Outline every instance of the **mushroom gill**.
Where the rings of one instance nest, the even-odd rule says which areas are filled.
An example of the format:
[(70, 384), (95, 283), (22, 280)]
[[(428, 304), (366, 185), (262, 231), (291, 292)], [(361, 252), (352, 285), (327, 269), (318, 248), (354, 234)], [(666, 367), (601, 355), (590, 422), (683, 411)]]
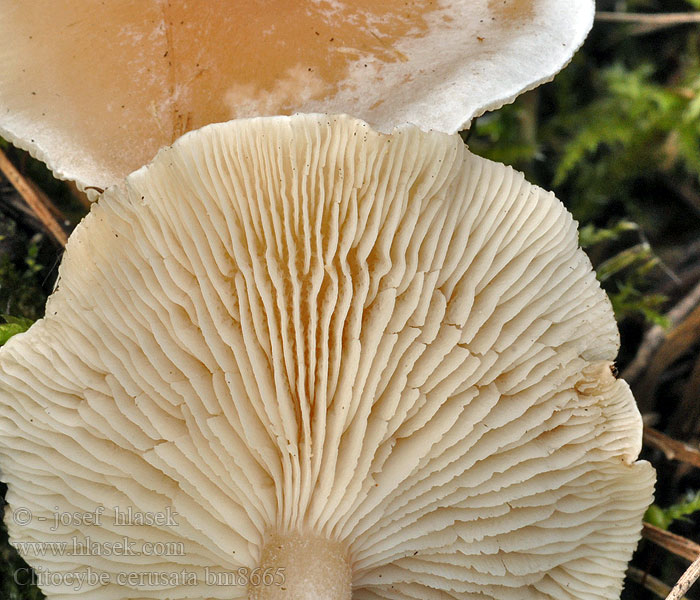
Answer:
[[(347, 116), (300, 115), (232, 121), (191, 132), (101, 197), (70, 239), (46, 316), (0, 349), (0, 462), (8, 490), (8, 528), (50, 600), (101, 600), (275, 598), (566, 600), (613, 600), (619, 596), (624, 570), (640, 535), (642, 514), (650, 501), (655, 477), (649, 463), (636, 461), (641, 445), (641, 420), (627, 385), (610, 374), (619, 340), (611, 307), (577, 241), (576, 224), (554, 196), (528, 183), (513, 169), (472, 155), (458, 137), (403, 127), (386, 136)], [(63, 542), (69, 551), (36, 553), (31, 543)], [(94, 573), (104, 580), (79, 586), (68, 576)], [(31, 511), (29, 523), (12, 520), (18, 510)], [(121, 542), (136, 553), (105, 552)], [(70, 553), (71, 543), (97, 552)]]

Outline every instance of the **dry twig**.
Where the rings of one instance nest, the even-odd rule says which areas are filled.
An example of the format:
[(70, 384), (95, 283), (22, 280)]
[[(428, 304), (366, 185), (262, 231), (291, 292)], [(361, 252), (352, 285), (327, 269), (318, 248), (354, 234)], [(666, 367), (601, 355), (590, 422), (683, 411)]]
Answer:
[(631, 567), (628, 571), (630, 576), (661, 597), (667, 600), (683, 600), (685, 594), (700, 576), (700, 545), (683, 537), (644, 522), (642, 536), (670, 552), (691, 561), (691, 564), (672, 589), (663, 590), (661, 581), (654, 582), (652, 577), (641, 572), (641, 579), (637, 579), (630, 571), (635, 568)]
[[(644, 571), (630, 565), (627, 570), (627, 574), (630, 579), (640, 584), (660, 598), (664, 600), (671, 591), (670, 587), (658, 579), (650, 575)], [(684, 597), (678, 600), (689, 600)]]
[(50, 209), (46, 206), (39, 195), (10, 161), (4, 153), (0, 149), (0, 170), (15, 188), (36, 215), (52, 238), (64, 247), (67, 241), (67, 236), (65, 232), (52, 214)]
[(700, 23), (700, 13), (662, 13), (656, 14), (644, 13), (602, 12), (596, 13), (596, 20), (603, 22), (611, 22), (624, 23), (632, 25), (630, 32), (633, 35), (641, 35), (649, 33), (665, 28), (679, 25)]
[(688, 568), (679, 579), (671, 591), (666, 598), (666, 600), (683, 600), (684, 595), (692, 586), (700, 576), (700, 557), (698, 557)]
[(673, 533), (645, 522), (643, 525), (642, 536), (647, 539), (666, 550), (691, 562), (697, 559), (700, 555), (700, 545), (682, 536)]
[[(638, 351), (634, 359), (627, 367), (621, 375), (628, 383), (632, 384), (645, 372), (652, 357), (656, 351), (666, 339), (667, 332), (663, 327), (655, 325), (646, 332)], [(674, 326), (683, 320), (700, 302), (700, 282), (698, 282), (690, 292), (667, 313), (667, 317)]]
[[(700, 342), (700, 303), (687, 316), (667, 333), (663, 342), (644, 369), (644, 373), (639, 379), (635, 388), (635, 393), (641, 410), (648, 410), (651, 405), (655, 391), (659, 386), (660, 379), (676, 361)], [(695, 408), (690, 406), (684, 411), (686, 418), (690, 418), (689, 409)], [(696, 415), (692, 415), (695, 421)]]
[(648, 426), (644, 426), (643, 439), (644, 443), (663, 452), (667, 459), (672, 460), (677, 460), (691, 465), (700, 469), (700, 449), (694, 447), (686, 443), (674, 439)]
[(658, 25), (669, 26), (694, 23), (700, 23), (700, 12), (653, 13), (608, 12), (604, 11), (598, 11), (595, 16), (596, 20), (604, 22), (618, 22), (649, 25)]

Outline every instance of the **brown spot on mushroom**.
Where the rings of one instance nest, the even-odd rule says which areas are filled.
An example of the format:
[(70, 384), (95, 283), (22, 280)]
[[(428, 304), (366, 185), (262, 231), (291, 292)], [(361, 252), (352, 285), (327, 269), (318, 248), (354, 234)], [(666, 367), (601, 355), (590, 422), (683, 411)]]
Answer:
[(535, 13), (535, 0), (488, 0), (488, 7), (494, 18), (501, 19), (508, 21), (516, 21), (523, 22), (532, 18)]
[[(249, 105), (261, 106), (264, 113), (287, 114), (297, 109), (299, 95), (307, 95), (307, 99), (316, 99), (337, 94), (337, 87), (346, 77), (353, 62), (363, 56), (372, 56), (382, 64), (408, 60), (395, 46), (400, 39), (420, 37), (428, 31), (427, 15), (438, 8), (437, 4), (422, 0), (413, 2), (410, 16), (396, 9), (404, 3), (399, 0), (376, 2), (369, 0), (335, 4), (329, 1), (311, 3), (270, 0), (262, 12), (256, 3), (233, 3), (213, 0), (202, 5), (196, 12), (178, 3), (169, 3), (165, 10), (173, 45), (180, 57), (174, 68), (174, 85), (182, 95), (177, 98), (177, 104), (197, 108), (191, 127), (196, 128), (209, 122), (227, 120), (242, 109), (250, 116), (260, 109), (244, 109)], [(204, 63), (206, 72), (194, 85), (188, 85), (194, 73), (193, 60)], [(181, 12), (189, 16), (186, 27), (171, 26), (179, 21)], [(198, 48), (215, 48), (228, 47), (226, 52), (197, 52)], [(311, 65), (306, 71), (315, 73), (311, 79), (300, 75), (302, 65)], [(316, 27), (309, 37), (309, 21)]]

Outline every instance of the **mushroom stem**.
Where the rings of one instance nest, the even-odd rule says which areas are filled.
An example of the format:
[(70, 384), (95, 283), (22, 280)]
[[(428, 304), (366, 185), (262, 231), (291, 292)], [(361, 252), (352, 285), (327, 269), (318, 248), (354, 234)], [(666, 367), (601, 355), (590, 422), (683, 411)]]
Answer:
[(259, 572), (252, 571), (248, 591), (248, 600), (351, 600), (351, 572), (347, 549), (341, 543), (312, 535), (308, 535), (297, 532), (283, 533), (269, 533), (262, 549)]

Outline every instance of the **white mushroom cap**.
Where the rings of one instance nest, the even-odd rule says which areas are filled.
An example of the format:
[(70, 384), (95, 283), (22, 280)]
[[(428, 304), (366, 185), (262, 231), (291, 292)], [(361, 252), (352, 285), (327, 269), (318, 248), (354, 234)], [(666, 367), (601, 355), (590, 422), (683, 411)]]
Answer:
[[(103, 196), (69, 240), (57, 290), (48, 301), (46, 317), (0, 349), (0, 464), (9, 488), (7, 523), (13, 543), (71, 540), (118, 543), (126, 535), (135, 544), (180, 543), (184, 552), (158, 555), (63, 556), (22, 550), (27, 561), (47, 573), (102, 573), (110, 583), (78, 592), (60, 580), (42, 585), (50, 600), (245, 598), (246, 586), (213, 585), (212, 574), (251, 573), (258, 567), (285, 569), (286, 582), (319, 599), (323, 585), (346, 581), (356, 599), (441, 598), (509, 600), (616, 600), (652, 494), (655, 474), (647, 462), (635, 462), (641, 447), (641, 419), (627, 385), (610, 374), (619, 340), (611, 307), (577, 241), (575, 222), (553, 195), (531, 185), (512, 169), (472, 155), (457, 137), (405, 127), (383, 136), (352, 117), (296, 116), (232, 121), (191, 132)], [(118, 526), (115, 508), (137, 514), (175, 512), (177, 525)], [(72, 523), (52, 531), (54, 513), (91, 513), (105, 506), (100, 526)], [(252, 598), (291, 597), (270, 584)], [(32, 523), (19, 524), (11, 517), (26, 507), (33, 513)], [(155, 586), (151, 573), (169, 573), (172, 578)]]
[(204, 0), (171, 3), (160, 0), (111, 0), (87, 3), (83, 0), (0, 0), (0, 135), (46, 162), (58, 177), (77, 181), (79, 186), (107, 187), (150, 160), (161, 146), (168, 145), (186, 131), (233, 118), (301, 112), (353, 113), (384, 132), (403, 122), (450, 133), (466, 127), (474, 116), (512, 101), (519, 93), (548, 80), (568, 62), (592, 26), (593, 0), (452, 0), (409, 2), (402, 0), (326, 0), (243, 2)]

